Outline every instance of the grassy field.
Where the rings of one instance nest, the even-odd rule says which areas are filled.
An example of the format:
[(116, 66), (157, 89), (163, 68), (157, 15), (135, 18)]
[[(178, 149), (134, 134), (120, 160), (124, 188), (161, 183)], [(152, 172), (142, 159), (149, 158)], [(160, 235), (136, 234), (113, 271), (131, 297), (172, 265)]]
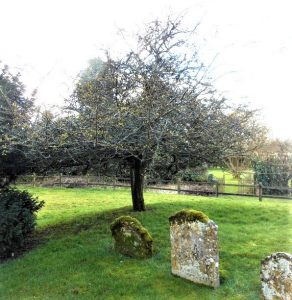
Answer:
[[(225, 184), (235, 184), (233, 185), (248, 184), (252, 185), (254, 184), (253, 177), (251, 170), (247, 170), (241, 174), (241, 180), (237, 179), (239, 178), (234, 178), (231, 172), (227, 170), (223, 170), (219, 168), (213, 168), (208, 170), (208, 174), (212, 174), (214, 175), (216, 179), (220, 180), (224, 179)], [(219, 192), (232, 193), (237, 194), (237, 193), (241, 194), (243, 193), (254, 194), (254, 190), (253, 189), (237, 187), (238, 186), (222, 186), (219, 190), (221, 191)]]
[[(209, 299), (248, 299), (252, 300), (259, 299), (260, 285), (259, 277), (260, 260), (273, 252), (280, 251), (292, 252), (292, 202), (281, 200), (266, 200), (259, 202), (256, 198), (224, 197), (215, 198), (209, 197), (157, 194), (145, 192), (146, 212), (132, 212), (129, 190), (44, 188), (30, 188), (31, 192), (46, 201), (46, 205), (38, 215), (37, 237), (43, 239), (42, 243), (36, 248), (17, 259), (8, 261), (0, 265), (0, 299), (198, 299), (202, 300)], [(168, 216), (183, 208), (193, 208), (204, 212), (219, 225), (220, 257), (220, 266), (226, 278), (223, 284), (217, 289), (196, 285), (189, 281), (170, 275), (170, 246)], [(114, 218), (123, 214), (135, 216), (148, 228), (154, 239), (155, 253), (153, 258), (142, 260), (132, 259), (115, 253), (109, 227)]]
[(208, 169), (208, 174), (212, 174), (218, 179), (222, 179), (224, 176), (225, 180), (225, 183), (232, 184), (238, 184), (238, 179), (234, 178), (231, 172), (230, 172), (226, 170), (225, 171), (221, 169), (218, 168)]

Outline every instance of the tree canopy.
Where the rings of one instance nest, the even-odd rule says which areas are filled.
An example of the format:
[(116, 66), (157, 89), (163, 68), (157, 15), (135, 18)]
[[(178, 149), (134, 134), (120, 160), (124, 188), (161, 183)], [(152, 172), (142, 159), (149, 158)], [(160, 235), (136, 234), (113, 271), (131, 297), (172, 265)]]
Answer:
[(194, 31), (182, 29), (181, 20), (173, 20), (169, 18), (166, 22), (155, 21), (148, 24), (144, 32), (137, 35), (135, 48), (131, 49), (123, 56), (114, 58), (107, 52), (107, 57), (99, 67), (97, 74), (91, 78), (82, 79), (77, 83), (74, 93), (67, 103), (67, 110), (78, 124), (74, 133), (68, 135), (68, 144), (72, 136), (78, 137), (78, 141), (72, 149), (71, 154), (83, 152), (83, 160), (88, 161), (95, 159), (102, 161), (115, 160), (130, 168), (133, 205), (134, 210), (144, 210), (143, 187), (143, 180), (145, 173), (152, 173), (164, 168), (173, 173), (187, 167), (200, 165), (204, 163), (216, 164), (221, 162), (226, 156), (247, 152), (246, 145), (258, 137), (259, 132), (246, 124), (254, 124), (254, 112), (242, 106), (234, 108), (228, 106), (226, 100), (216, 92), (207, 75), (208, 71), (200, 60), (195, 43), (193, 43)]

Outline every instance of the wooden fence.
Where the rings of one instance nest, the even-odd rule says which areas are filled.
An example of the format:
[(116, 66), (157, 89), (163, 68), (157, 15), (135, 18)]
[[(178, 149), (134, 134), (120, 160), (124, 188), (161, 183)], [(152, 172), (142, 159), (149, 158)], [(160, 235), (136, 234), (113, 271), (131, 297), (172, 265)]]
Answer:
[[(146, 179), (144, 185), (144, 189), (155, 190), (170, 193), (186, 194), (207, 195), (213, 195), (218, 197), (220, 195), (235, 195), (242, 196), (257, 197), (260, 201), (264, 198), (279, 198), (292, 200), (292, 187), (264, 186), (260, 184), (227, 184), (223, 181), (203, 182), (185, 182), (179, 181), (175, 182), (167, 181), (157, 181)], [(48, 176), (38, 176), (34, 174), (34, 175), (21, 176), (17, 179), (16, 184), (25, 185), (51, 187), (55, 186), (71, 188), (76, 187), (88, 187), (99, 186), (117, 188), (126, 188), (130, 187), (130, 178), (125, 178), (105, 177), (85, 175), (86, 176), (70, 176), (61, 174)]]

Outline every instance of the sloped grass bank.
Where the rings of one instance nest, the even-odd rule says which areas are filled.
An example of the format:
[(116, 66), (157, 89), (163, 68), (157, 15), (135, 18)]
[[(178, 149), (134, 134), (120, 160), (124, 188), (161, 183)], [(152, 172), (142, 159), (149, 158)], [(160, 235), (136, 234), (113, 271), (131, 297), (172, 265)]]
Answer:
[[(0, 299), (203, 299), (259, 299), (260, 284), (259, 277), (260, 260), (273, 252), (280, 251), (292, 252), (291, 226), (292, 222), (292, 202), (280, 200), (266, 200), (261, 203), (255, 198), (225, 197), (214, 198), (206, 197), (145, 193), (147, 212), (132, 212), (129, 190), (89, 189), (31, 188), (30, 191), (45, 201), (46, 205), (38, 215), (38, 226), (36, 237), (43, 241), (39, 246), (18, 259), (8, 261), (0, 265)], [(168, 216), (183, 208), (191, 208), (203, 211), (219, 225), (220, 257), (221, 268), (226, 277), (224, 283), (217, 289), (196, 285), (183, 279), (172, 276), (170, 272), (170, 246)], [(123, 214), (127, 214), (138, 218), (149, 231), (154, 239), (155, 255), (151, 259), (141, 260), (124, 257), (114, 252), (113, 243), (109, 226), (113, 219)]]

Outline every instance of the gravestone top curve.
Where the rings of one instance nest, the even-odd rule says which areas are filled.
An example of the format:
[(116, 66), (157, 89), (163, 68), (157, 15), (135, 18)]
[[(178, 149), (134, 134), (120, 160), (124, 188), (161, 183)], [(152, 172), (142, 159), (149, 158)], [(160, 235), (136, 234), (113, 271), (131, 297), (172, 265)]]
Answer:
[(149, 257), (153, 255), (153, 240), (150, 234), (146, 228), (135, 218), (130, 216), (121, 216), (113, 221), (110, 227), (113, 236), (115, 241), (115, 250), (122, 254), (133, 257), (140, 258), (144, 258)]

